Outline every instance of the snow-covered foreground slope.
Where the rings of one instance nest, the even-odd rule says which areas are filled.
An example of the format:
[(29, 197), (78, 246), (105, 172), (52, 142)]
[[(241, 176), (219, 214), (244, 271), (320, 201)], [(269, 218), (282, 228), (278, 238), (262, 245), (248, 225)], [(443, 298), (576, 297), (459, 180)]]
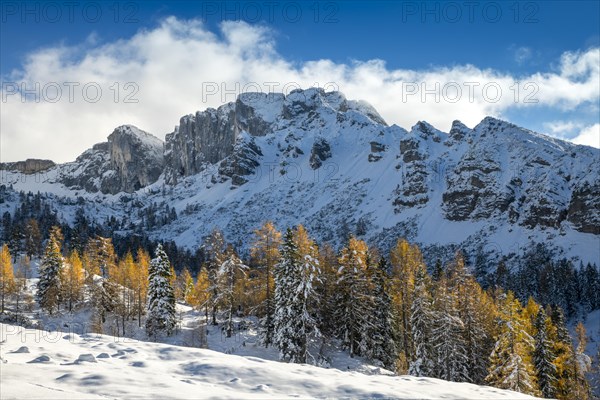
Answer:
[(0, 324), (0, 399), (22, 398), (65, 399), (126, 398), (233, 398), (389, 398), (412, 399), (416, 398), (437, 399), (523, 399), (532, 397), (513, 392), (463, 383), (452, 383), (435, 379), (401, 376), (369, 375), (303, 365), (287, 364), (250, 357), (231, 356), (212, 351), (122, 339), (104, 335), (77, 335), (26, 329), (12, 325)]

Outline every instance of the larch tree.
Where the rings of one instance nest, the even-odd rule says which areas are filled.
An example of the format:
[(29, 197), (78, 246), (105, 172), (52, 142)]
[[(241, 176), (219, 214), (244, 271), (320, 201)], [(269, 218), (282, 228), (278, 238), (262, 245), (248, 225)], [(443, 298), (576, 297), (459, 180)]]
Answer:
[(50, 236), (48, 240), (44, 254), (41, 261), (38, 284), (37, 299), (41, 308), (52, 314), (55, 308), (58, 310), (61, 298), (60, 274), (64, 261), (61, 251), (61, 244), (63, 237), (59, 227), (53, 227), (50, 232)]
[(209, 311), (209, 306), (211, 303), (211, 297), (212, 291), (210, 290), (211, 286), (209, 278), (207, 269), (203, 267), (198, 275), (193, 291), (190, 304), (195, 308), (199, 310), (204, 309), (206, 321), (208, 325)]
[(592, 394), (589, 382), (586, 378), (586, 374), (592, 370), (592, 362), (590, 357), (584, 352), (587, 344), (587, 336), (586, 329), (582, 322), (579, 322), (576, 326), (575, 332), (577, 340), (577, 346), (574, 353), (574, 359), (572, 363), (574, 367), (574, 373), (575, 379), (574, 386), (575, 390), (570, 395), (582, 400), (587, 400), (592, 398)]
[(11, 259), (11, 255), (7, 244), (4, 244), (0, 251), (0, 298), (1, 300), (0, 313), (4, 313), (5, 309), (5, 300), (12, 294), (13, 294), (16, 288), (13, 267)]
[[(337, 329), (337, 325), (335, 317), (336, 309), (338, 270), (337, 255), (332, 246), (327, 243), (319, 247), (319, 263), (321, 274), (321, 278), (317, 283), (318, 298), (320, 299), (319, 325), (319, 329), (323, 335), (323, 340), (328, 337), (333, 337)], [(322, 346), (326, 345), (323, 341)]]
[(227, 317), (225, 332), (227, 337), (231, 337), (233, 333), (233, 319), (236, 308), (240, 303), (240, 299), (236, 294), (236, 285), (241, 276), (246, 274), (248, 268), (240, 259), (231, 246), (227, 251), (227, 256), (224, 262), (222, 263), (217, 272), (217, 283), (219, 288), (218, 295), (216, 302), (226, 311)]
[(490, 358), (489, 374), (486, 378), (487, 383), (498, 388), (511, 390), (536, 396), (540, 394), (531, 355), (534, 349), (534, 340), (526, 331), (527, 322), (523, 314), (522, 308), (518, 300), (514, 298), (511, 291), (499, 298), (500, 303), (498, 307), (500, 329), (495, 346)]
[(209, 260), (206, 266), (208, 269), (209, 279), (211, 283), (211, 289), (212, 293), (210, 297), (211, 301), (211, 320), (212, 325), (217, 325), (217, 321), (216, 317), (218, 306), (217, 301), (220, 297), (219, 292), (219, 286), (217, 276), (217, 271), (225, 261), (227, 256), (226, 252), (227, 246), (222, 232), (214, 228), (210, 235), (206, 238), (202, 247), (209, 256)]
[(153, 339), (163, 334), (169, 335), (174, 331), (176, 324), (176, 315), (174, 290), (171, 284), (171, 268), (169, 260), (160, 243), (156, 250), (156, 257), (151, 260), (149, 274), (148, 297), (148, 307), (146, 323), (146, 331), (148, 336)]
[(81, 260), (77, 251), (73, 251), (69, 256), (60, 272), (60, 285), (62, 293), (61, 296), (63, 301), (67, 302), (68, 311), (72, 312), (74, 303), (75, 304), (83, 299), (83, 291), (85, 278)]
[(280, 258), (279, 248), (281, 244), (281, 234), (275, 227), (271, 221), (266, 221), (260, 229), (254, 231), (255, 238), (251, 250), (251, 254), (258, 266), (262, 271), (265, 294), (265, 298), (263, 308), (264, 315), (260, 321), (261, 331), (261, 340), (265, 347), (269, 347), (273, 343), (274, 327), (274, 290), (273, 271), (276, 264)]
[(363, 355), (368, 344), (368, 333), (372, 331), (373, 319), (373, 300), (369, 290), (369, 282), (367, 276), (367, 268), (368, 248), (365, 242), (351, 237), (347, 246), (341, 251), (339, 259), (338, 300), (338, 308), (336, 318), (338, 325), (338, 334), (342, 340), (343, 345), (349, 350), (350, 356)]
[(28, 293), (27, 288), (27, 279), (31, 274), (31, 270), (30, 259), (26, 254), (20, 258), (16, 273), (15, 274), (15, 287), (14, 294), (16, 302), (15, 307), (15, 313), (19, 315), (23, 301), (27, 302), (32, 300), (32, 296)]
[(560, 307), (553, 307), (551, 315), (551, 319), (553, 324), (553, 328), (550, 335), (553, 345), (552, 351), (556, 355), (554, 362), (557, 372), (556, 393), (556, 397), (560, 399), (568, 399), (578, 390), (577, 385), (577, 372), (575, 362), (576, 358), (572, 340), (566, 327), (566, 322), (564, 314)]
[(135, 264), (132, 254), (128, 251), (124, 257), (116, 263), (117, 266), (109, 271), (111, 282), (116, 285), (116, 289), (119, 293), (117, 298), (115, 300), (115, 312), (120, 321), (116, 323), (120, 325), (120, 330), (124, 336), (126, 333), (126, 321), (129, 320), (132, 313), (134, 297), (133, 282), (134, 278)]
[(399, 239), (390, 252), (391, 273), (392, 277), (391, 284), (392, 302), (394, 309), (394, 322), (399, 354), (396, 369), (398, 373), (407, 373), (409, 362), (414, 359), (414, 347), (412, 343), (412, 335), (410, 323), (411, 310), (415, 287), (414, 280), (415, 272), (420, 266), (424, 265), (423, 257), (417, 245), (410, 245), (405, 239)]
[(178, 277), (177, 285), (178, 285), (180, 299), (179, 297), (180, 302), (184, 302), (187, 304), (191, 304), (193, 300), (192, 299), (194, 287), (194, 280), (187, 266)]
[(147, 294), (148, 290), (149, 278), (150, 257), (148, 253), (141, 248), (139, 248), (136, 255), (136, 262), (134, 263), (134, 267), (132, 279), (134, 302), (134, 307), (138, 317), (138, 327), (141, 327), (142, 314), (143, 314), (146, 307)]

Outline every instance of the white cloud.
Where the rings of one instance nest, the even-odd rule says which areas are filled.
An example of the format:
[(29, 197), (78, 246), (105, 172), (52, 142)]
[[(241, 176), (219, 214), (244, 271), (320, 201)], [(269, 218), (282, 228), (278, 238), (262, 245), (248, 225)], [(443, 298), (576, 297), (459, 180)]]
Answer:
[[(508, 109), (541, 105), (565, 109), (593, 104), (600, 98), (600, 50), (596, 48), (585, 52), (564, 53), (555, 71), (517, 77), (502, 72), (465, 65), (418, 70), (389, 69), (382, 60), (358, 61), (342, 64), (323, 59), (292, 64), (275, 51), (274, 34), (268, 28), (237, 22), (226, 22), (221, 25), (221, 35), (208, 31), (200, 21), (169, 17), (154, 29), (140, 31), (133, 37), (101, 45), (93, 38), (75, 47), (50, 47), (30, 53), (22, 68), (3, 78), (3, 101), (1, 105), (1, 160), (15, 160), (30, 157), (50, 158), (56, 161), (67, 161), (106, 137), (118, 125), (131, 123), (160, 137), (173, 130), (182, 115), (234, 100), (236, 93), (244, 89), (251, 90), (250, 82), (255, 82), (265, 91), (314, 86), (338, 87), (350, 99), (363, 99), (373, 104), (387, 121), (408, 128), (419, 120), (426, 120), (441, 129), (447, 129), (455, 118), (472, 126), (488, 115), (501, 116)], [(32, 89), (36, 82), (47, 89), (45, 100), (53, 97), (52, 81), (61, 88), (63, 96), (56, 102), (21, 102), (19, 95), (10, 95), (6, 82), (16, 82)], [(82, 87), (94, 82), (102, 89), (102, 97), (95, 103), (85, 101)], [(66, 81), (80, 83), (74, 90), (74, 101), (70, 103)], [(208, 86), (220, 88), (216, 94), (207, 93)], [(88, 85), (88, 97), (94, 97), (94, 87)], [(125, 103), (127, 94), (138, 103)], [(457, 87), (462, 95), (455, 99)], [(136, 84), (125, 87), (128, 82)]]
[(515, 61), (519, 64), (521, 64), (530, 59), (532, 55), (532, 52), (530, 48), (526, 47), (518, 47), (514, 52)]
[(600, 148), (600, 123), (593, 124), (595, 125), (588, 126), (581, 130), (577, 136), (571, 140), (573, 143), (591, 146), (596, 148)]
[(553, 121), (544, 123), (544, 127), (550, 131), (553, 134), (562, 138), (570, 136), (574, 132), (582, 127), (581, 123), (573, 121), (564, 121), (560, 120), (558, 121)]

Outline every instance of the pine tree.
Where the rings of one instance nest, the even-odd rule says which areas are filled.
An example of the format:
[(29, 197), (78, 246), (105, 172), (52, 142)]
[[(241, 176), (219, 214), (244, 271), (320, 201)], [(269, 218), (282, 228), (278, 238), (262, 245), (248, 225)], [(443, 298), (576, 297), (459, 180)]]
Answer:
[(548, 335), (547, 329), (550, 322), (543, 308), (540, 308), (537, 314), (534, 325), (535, 333), (534, 339), (535, 343), (535, 349), (533, 355), (533, 361), (539, 387), (542, 394), (545, 398), (555, 398), (556, 371), (556, 367), (553, 363), (555, 356), (552, 351), (552, 344)]
[(412, 341), (415, 347), (415, 359), (410, 362), (409, 370), (409, 374), (416, 376), (434, 376), (434, 350), (432, 344), (432, 333), (431, 331), (435, 321), (435, 316), (432, 309), (432, 298), (429, 292), (428, 285), (428, 277), (423, 267), (416, 270), (415, 279), (415, 285), (414, 300), (411, 306), (411, 318), (410, 322), (412, 327)]
[(58, 309), (61, 300), (60, 275), (61, 268), (63, 267), (63, 257), (61, 253), (61, 248), (62, 234), (59, 227), (53, 227), (50, 233), (50, 237), (46, 246), (46, 249), (41, 261), (38, 285), (37, 298), (41, 308), (52, 314), (55, 308)]
[(294, 320), (297, 327), (291, 340), (292, 344), (290, 362), (315, 364), (318, 360), (312, 350), (314, 344), (321, 334), (318, 328), (318, 309), (320, 304), (316, 287), (320, 280), (320, 267), (318, 257), (318, 248), (308, 234), (303, 226), (299, 224), (294, 233), (294, 237), (298, 250), (298, 272), (292, 276), (298, 280), (290, 283), (292, 291), (292, 299), (291, 316)]
[(593, 371), (592, 385), (592, 389), (593, 393), (600, 394), (600, 343), (598, 343), (595, 356), (596, 360), (595, 367)]
[(285, 235), (281, 253), (281, 258), (274, 271), (275, 285), (274, 346), (279, 349), (281, 360), (298, 363), (317, 363), (317, 358), (313, 350), (316, 341), (320, 336), (318, 325), (319, 318), (317, 314), (319, 303), (316, 287), (320, 280), (320, 272), (317, 247), (301, 224), (295, 231), (288, 229)]
[(148, 313), (146, 323), (146, 331), (149, 337), (154, 338), (163, 333), (170, 335), (174, 330), (176, 323), (175, 301), (174, 290), (171, 284), (171, 272), (170, 263), (165, 253), (161, 244), (159, 244), (156, 250), (156, 257), (150, 262), (148, 294)]
[(37, 256), (41, 255), (42, 251), (42, 237), (37, 220), (33, 219), (29, 219), (25, 226), (25, 250), (26, 254), (30, 257)]
[(281, 250), (281, 259), (274, 269), (275, 296), (274, 297), (275, 308), (274, 313), (274, 339), (273, 344), (279, 351), (281, 360), (290, 360), (294, 355), (295, 348), (290, 339), (294, 334), (296, 328), (295, 321), (291, 318), (293, 314), (291, 310), (294, 292), (293, 283), (297, 279), (293, 276), (299, 272), (299, 254), (292, 229), (288, 228), (285, 235)]
[(453, 262), (449, 265), (446, 279), (440, 280), (440, 285), (447, 284), (454, 298), (456, 316), (460, 319), (463, 325), (461, 342), (464, 346), (466, 361), (464, 368), (466, 373), (460, 381), (483, 384), (487, 375), (488, 359), (494, 344), (491, 331), (488, 325), (494, 324), (492, 320), (495, 308), (491, 300), (483, 291), (472, 275), (467, 270), (462, 252), (458, 251)]
[(490, 368), (486, 381), (491, 385), (503, 389), (507, 389), (533, 395), (539, 394), (535, 373), (531, 357), (533, 350), (533, 339), (526, 331), (525, 326), (526, 322), (522, 314), (522, 309), (520, 303), (514, 297), (511, 291), (500, 297), (499, 312), (499, 321), (500, 329), (495, 346), (490, 358)]
[(1, 300), (0, 313), (4, 313), (5, 309), (5, 298), (9, 297), (15, 290), (15, 284), (14, 273), (12, 264), (11, 259), (11, 255), (7, 244), (4, 244), (0, 251), (0, 298)]
[(387, 275), (387, 264), (383, 256), (377, 264), (368, 263), (368, 267), (371, 271), (370, 276), (371, 289), (373, 300), (373, 323), (371, 331), (368, 335), (367, 356), (370, 360), (377, 360), (386, 368), (392, 370), (395, 365), (397, 354), (393, 329), (391, 296), (389, 294), (389, 279)]
[(274, 311), (273, 286), (273, 270), (280, 257), (279, 248), (281, 244), (281, 233), (276, 230), (272, 222), (267, 221), (262, 227), (254, 232), (255, 238), (251, 252), (263, 274), (265, 295), (264, 306), (264, 315), (260, 322), (261, 330), (261, 340), (265, 347), (269, 347), (273, 343), (274, 325), (273, 321)]
[(112, 242), (112, 239), (98, 236), (88, 241), (84, 258), (84, 267), (88, 273), (89, 280), (93, 279), (93, 275), (99, 275), (105, 278), (109, 277), (111, 275), (111, 271), (117, 268), (116, 256)]
[(459, 316), (458, 311), (456, 307), (457, 301), (456, 293), (449, 287), (446, 280), (442, 280), (438, 285), (434, 301), (435, 306), (434, 311), (435, 313), (431, 336), (431, 342), (433, 347), (434, 357), (434, 377), (450, 381), (463, 382), (469, 380), (468, 365), (467, 346), (464, 335), (465, 328), (464, 323)]
[[(90, 291), (90, 302), (94, 311), (92, 315), (91, 314), (92, 331), (100, 334), (104, 332), (104, 325), (107, 321), (107, 316), (114, 311), (117, 305), (117, 301), (119, 294), (117, 285), (103, 278), (98, 277), (92, 281)], [(110, 333), (113, 335), (119, 333), (113, 329)]]

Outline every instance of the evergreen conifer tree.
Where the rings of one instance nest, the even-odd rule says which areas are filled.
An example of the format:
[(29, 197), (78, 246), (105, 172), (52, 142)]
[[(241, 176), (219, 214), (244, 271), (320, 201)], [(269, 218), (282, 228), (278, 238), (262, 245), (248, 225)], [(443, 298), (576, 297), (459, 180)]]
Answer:
[(53, 227), (51, 231), (41, 263), (39, 275), (37, 298), (41, 308), (52, 314), (55, 308), (58, 309), (61, 298), (60, 275), (63, 264), (63, 257), (61, 251), (62, 234), (59, 227)]
[(171, 284), (171, 270), (170, 263), (165, 252), (161, 244), (159, 244), (156, 250), (156, 257), (150, 262), (148, 296), (148, 310), (146, 322), (146, 331), (149, 337), (155, 338), (163, 333), (170, 335), (174, 330), (176, 323), (175, 301), (174, 290)]

